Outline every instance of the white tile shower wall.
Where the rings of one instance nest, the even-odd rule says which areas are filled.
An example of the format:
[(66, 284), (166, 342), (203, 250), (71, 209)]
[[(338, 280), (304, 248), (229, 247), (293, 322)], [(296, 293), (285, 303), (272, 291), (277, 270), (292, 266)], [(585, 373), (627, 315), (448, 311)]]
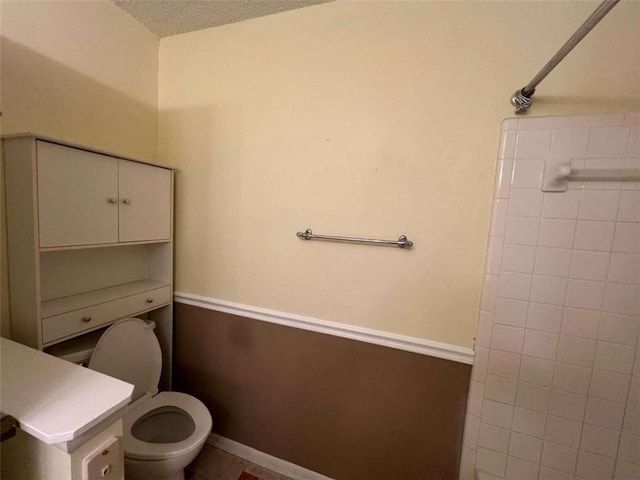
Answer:
[(552, 156), (569, 156), (575, 168), (640, 168), (640, 114), (606, 116), (511, 119), (504, 121), (501, 136), (492, 220), (481, 307), (460, 472), (460, 480), (507, 479), (640, 480), (640, 182), (570, 182), (568, 192), (542, 192), (540, 186), (545, 160)]

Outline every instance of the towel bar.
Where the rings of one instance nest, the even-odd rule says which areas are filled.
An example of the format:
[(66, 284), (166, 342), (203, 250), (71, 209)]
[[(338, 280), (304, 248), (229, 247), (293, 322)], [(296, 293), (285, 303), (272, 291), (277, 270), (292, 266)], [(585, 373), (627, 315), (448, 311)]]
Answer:
[(315, 239), (333, 241), (355, 243), (397, 246), (401, 248), (409, 249), (413, 247), (413, 242), (407, 239), (406, 235), (402, 235), (396, 240), (390, 240), (372, 239), (352, 237), (325, 235), (314, 234), (311, 229), (308, 229), (303, 232), (296, 232), (297, 237), (307, 240), (311, 240)]
[(563, 192), (568, 190), (568, 181), (596, 181), (619, 182), (636, 182), (640, 181), (640, 169), (629, 168), (607, 169), (596, 168), (582, 169), (571, 168), (571, 159), (567, 157), (549, 157), (546, 161), (543, 175), (542, 190), (546, 192)]

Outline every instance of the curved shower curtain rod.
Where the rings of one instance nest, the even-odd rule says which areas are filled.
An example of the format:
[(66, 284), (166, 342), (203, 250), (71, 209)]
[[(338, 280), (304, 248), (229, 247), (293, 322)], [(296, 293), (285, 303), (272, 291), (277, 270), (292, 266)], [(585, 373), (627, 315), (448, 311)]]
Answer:
[(569, 39), (535, 77), (523, 88), (516, 91), (511, 98), (512, 105), (516, 107), (515, 112), (517, 114), (525, 113), (531, 106), (533, 101), (532, 97), (536, 87), (565, 57), (597, 24), (620, 0), (604, 0), (589, 17), (583, 24)]

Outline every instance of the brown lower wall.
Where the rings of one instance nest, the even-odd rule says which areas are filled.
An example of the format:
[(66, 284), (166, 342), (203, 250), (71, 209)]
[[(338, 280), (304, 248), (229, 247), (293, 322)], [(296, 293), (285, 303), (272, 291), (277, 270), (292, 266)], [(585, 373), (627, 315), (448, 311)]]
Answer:
[(250, 319), (177, 303), (175, 307), (175, 388), (200, 398), (212, 412), (214, 432), (258, 450), (336, 479), (366, 480), (456, 479), (471, 366), (371, 344)]

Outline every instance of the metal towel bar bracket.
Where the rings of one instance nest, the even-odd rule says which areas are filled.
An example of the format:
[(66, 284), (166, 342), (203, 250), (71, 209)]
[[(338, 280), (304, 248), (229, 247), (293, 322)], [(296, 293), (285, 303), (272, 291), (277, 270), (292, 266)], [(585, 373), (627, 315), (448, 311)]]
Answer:
[(356, 243), (366, 244), (385, 245), (397, 246), (401, 248), (409, 249), (413, 247), (413, 242), (407, 239), (406, 235), (402, 235), (396, 240), (385, 240), (338, 236), (314, 234), (311, 229), (308, 229), (303, 232), (296, 232), (297, 237), (307, 240), (311, 240), (315, 239), (332, 241)]

